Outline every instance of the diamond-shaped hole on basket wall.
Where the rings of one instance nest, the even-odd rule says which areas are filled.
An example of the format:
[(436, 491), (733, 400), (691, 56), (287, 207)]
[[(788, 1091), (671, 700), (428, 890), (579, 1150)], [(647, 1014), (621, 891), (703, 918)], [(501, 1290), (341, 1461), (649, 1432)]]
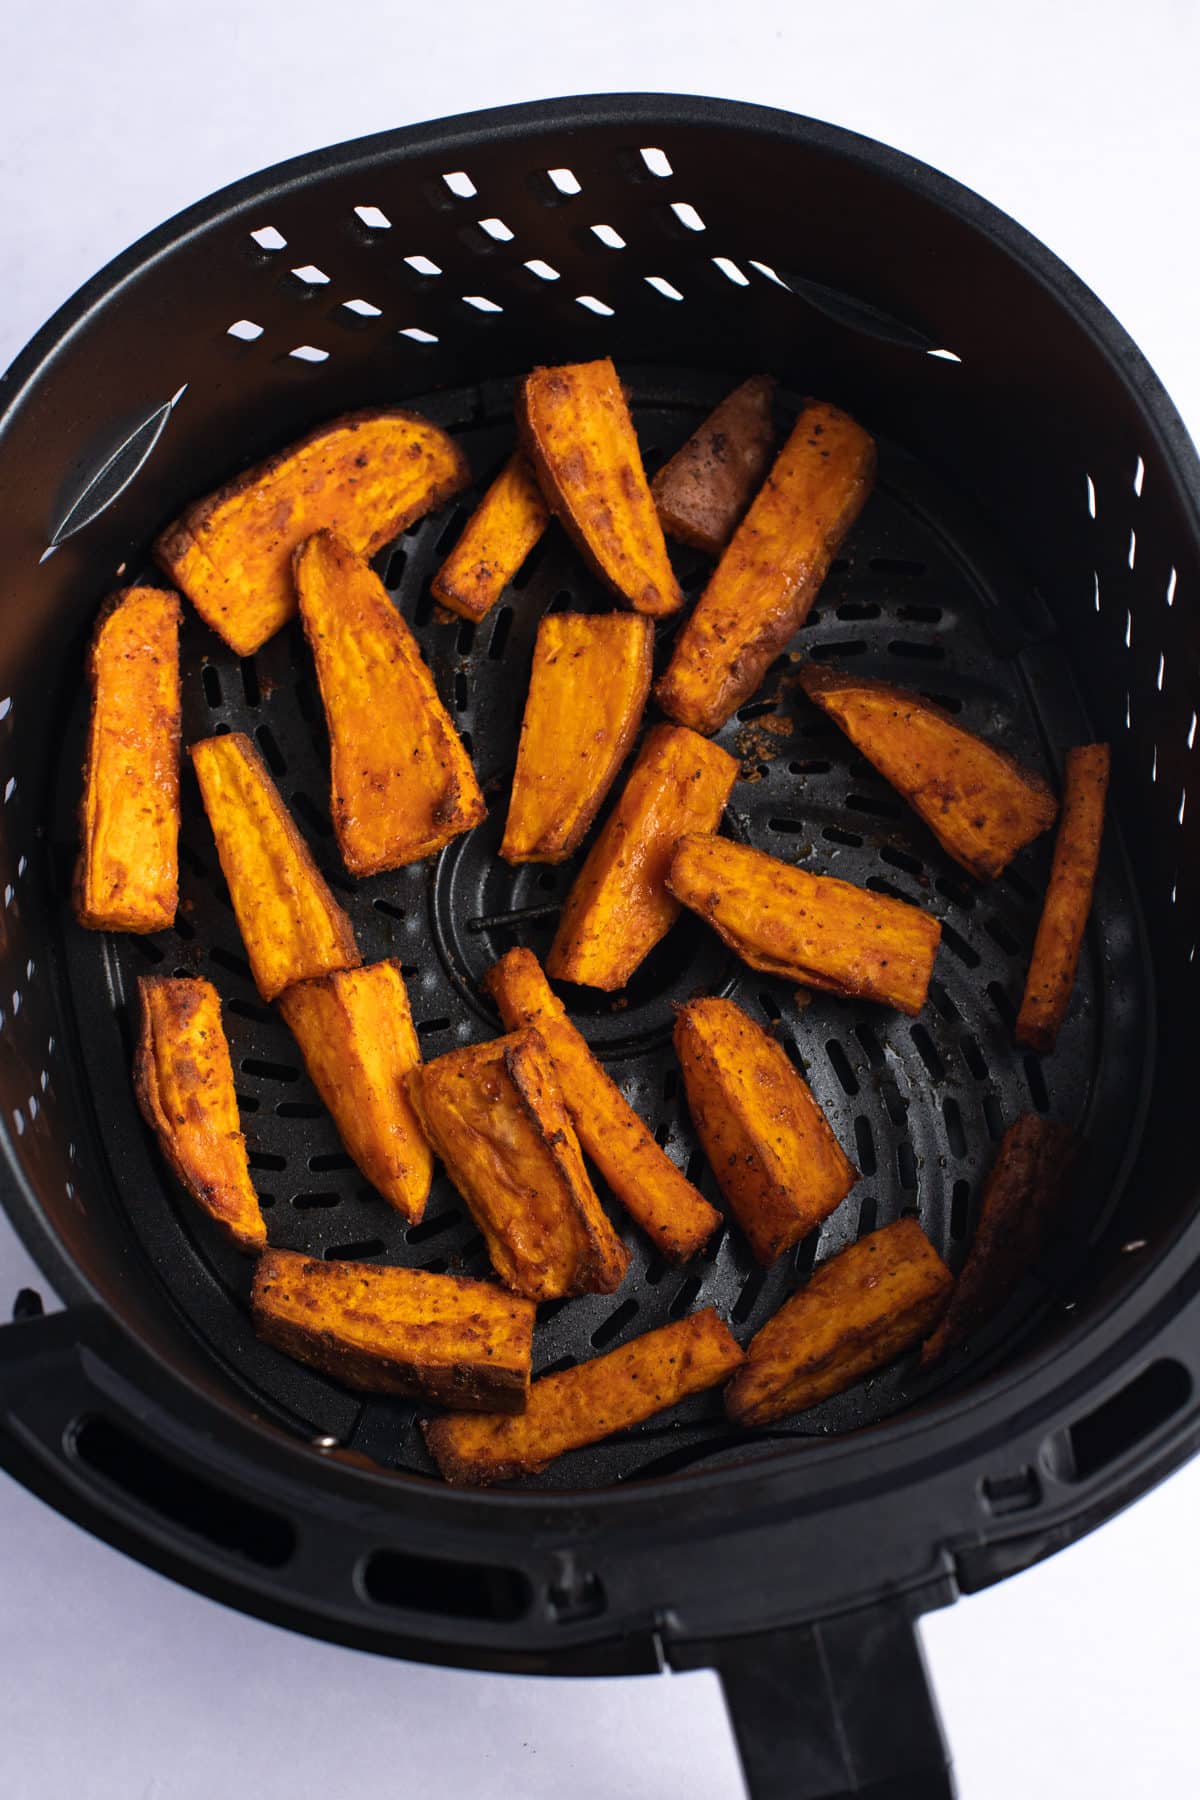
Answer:
[(254, 230), (249, 234), (259, 249), (269, 252), (276, 252), (286, 248), (287, 240), (274, 226), (266, 226)]
[(750, 286), (749, 279), (733, 259), (723, 256), (716, 256), (712, 260), (715, 267), (732, 283), (741, 287)]
[(476, 186), (465, 171), (460, 170), (442, 174), (442, 180), (449, 192), (459, 198), (470, 198), (475, 196), (477, 192)]
[(573, 196), (579, 194), (582, 190), (582, 185), (572, 170), (565, 167), (546, 170), (546, 174), (553, 187), (561, 194), (565, 196)]
[(478, 312), (486, 314), (495, 314), (503, 311), (503, 307), (486, 296), (477, 294), (463, 296), (464, 303)]
[(381, 316), (381, 308), (361, 298), (356, 298), (342, 303), (344, 310), (363, 318), (372, 318)]
[(680, 290), (664, 277), (657, 275), (652, 275), (645, 278), (648, 285), (665, 298), (674, 301), (681, 301), (684, 297)]
[(559, 271), (542, 259), (533, 259), (525, 262), (524, 267), (540, 279), (547, 281), (554, 281), (560, 278)]
[(639, 151), (646, 170), (652, 175), (662, 178), (670, 177), (673, 173), (672, 166), (665, 152), (658, 148), (644, 147)]
[(316, 286), (328, 284), (330, 278), (325, 272), (315, 265), (310, 264), (297, 267), (291, 270), (291, 274), (300, 282), (309, 286)]
[(626, 240), (612, 227), (606, 224), (597, 224), (590, 227), (592, 233), (605, 247), (616, 250), (626, 248)]
[(251, 342), (263, 335), (264, 327), (252, 321), (242, 319), (236, 321), (228, 327), (226, 335), (245, 342)]
[(391, 222), (387, 215), (378, 207), (371, 205), (357, 205), (353, 210), (361, 223), (369, 230), (387, 230), (391, 228)]
[(400, 329), (400, 334), (414, 342), (425, 345), (435, 344), (439, 341), (438, 336), (420, 327), (413, 326)]
[(490, 238), (497, 242), (508, 242), (512, 240), (515, 234), (505, 222), (497, 217), (491, 217), (478, 221), (479, 228)]
[(594, 314), (601, 316), (613, 316), (615, 310), (606, 303), (594, 296), (585, 294), (576, 297), (576, 303)]
[(403, 259), (406, 265), (416, 273), (425, 277), (438, 277), (444, 272), (431, 258), (420, 254), (407, 256)]
[(308, 363), (319, 363), (327, 360), (330, 354), (327, 350), (308, 344), (302, 344), (291, 349), (288, 353), (289, 358)]
[(704, 221), (696, 208), (689, 203), (683, 202), (676, 202), (671, 204), (671, 210), (678, 222), (690, 231), (699, 232), (706, 230)]

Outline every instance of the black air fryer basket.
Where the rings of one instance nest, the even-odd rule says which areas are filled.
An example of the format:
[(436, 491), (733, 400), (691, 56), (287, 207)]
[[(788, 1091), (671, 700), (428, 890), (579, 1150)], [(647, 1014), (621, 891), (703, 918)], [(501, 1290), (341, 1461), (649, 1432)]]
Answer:
[[(193, 208), (119, 259), (46, 326), (0, 387), (0, 791), (0, 1130), (6, 1208), (65, 1307), (0, 1330), (0, 1453), (13, 1473), (88, 1528), (201, 1591), (295, 1628), (386, 1653), (503, 1670), (618, 1673), (714, 1664), (721, 1673), (755, 1796), (929, 1796), (951, 1792), (912, 1625), (918, 1614), (1029, 1565), (1090, 1529), (1192, 1453), (1200, 1430), (1200, 1251), (1193, 1144), (1200, 791), (1194, 748), (1200, 687), (1200, 482), (1184, 427), (1134, 345), (1073, 275), (1003, 215), (942, 176), (872, 142), (789, 115), (704, 100), (633, 96), (520, 107), (388, 134), (288, 163)], [(82, 933), (69, 913), (88, 632), (104, 593), (146, 570), (151, 538), (189, 500), (338, 411), (399, 400), (453, 429), (483, 484), (511, 445), (513, 380), (532, 364), (614, 356), (652, 468), (736, 380), (762, 368), (779, 376), (781, 423), (809, 392), (845, 405), (880, 439), (880, 483), (802, 634), (809, 653), (916, 687), (1056, 780), (1066, 746), (1099, 737), (1114, 746), (1111, 820), (1077, 993), (1053, 1056), (1015, 1050), (1011, 1032), (1049, 863), (1044, 839), (993, 885), (972, 884), (790, 679), (786, 655), (720, 738), (743, 762), (727, 829), (781, 857), (920, 902), (944, 923), (935, 981), (919, 1020), (818, 994), (802, 1012), (790, 986), (751, 973), (686, 916), (621, 996), (572, 1001), (591, 1042), (670, 1152), (716, 1198), (687, 1119), (669, 1039), (672, 1001), (698, 991), (734, 994), (801, 1065), (864, 1179), (821, 1232), (765, 1273), (731, 1230), (683, 1271), (666, 1265), (622, 1215), (635, 1260), (620, 1292), (542, 1308), (534, 1372), (566, 1366), (702, 1305), (715, 1305), (744, 1342), (818, 1259), (907, 1210), (958, 1267), (999, 1136), (1027, 1108), (1076, 1125), (1084, 1143), (1077, 1198), (1052, 1249), (989, 1332), (928, 1377), (907, 1362), (774, 1431), (734, 1434), (713, 1394), (497, 1493), (452, 1491), (434, 1477), (408, 1403), (355, 1397), (255, 1341), (247, 1312), (248, 1268), (173, 1187), (139, 1121), (129, 1087), (131, 994), (140, 972), (204, 972), (223, 993), (251, 1161), (275, 1245), (482, 1274), (483, 1243), (445, 1180), (407, 1231), (350, 1165), (281, 1024), (257, 999), (191, 777), (185, 781), (182, 900), (176, 931), (149, 939)], [(403, 534), (377, 565), (420, 639), (490, 795), (489, 820), (427, 864), (353, 884), (340, 868), (328, 820), (327, 746), (310, 663), (295, 625), (241, 662), (187, 613), (184, 742), (227, 727), (253, 734), (370, 957), (400, 956), (427, 1056), (498, 1030), (479, 977), (514, 942), (544, 949), (574, 868), (509, 868), (496, 857), (535, 627), (544, 610), (610, 606), (556, 527), (482, 626), (434, 617), (428, 580), (472, 505), (473, 493)], [(705, 568), (684, 556), (679, 573), (694, 596)]]

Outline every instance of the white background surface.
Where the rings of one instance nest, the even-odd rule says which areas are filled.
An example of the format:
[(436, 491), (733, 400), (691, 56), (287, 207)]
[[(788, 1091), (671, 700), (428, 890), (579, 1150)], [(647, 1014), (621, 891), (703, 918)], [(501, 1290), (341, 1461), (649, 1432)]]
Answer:
[[(1200, 435), (1200, 350), (1197, 346), (1200, 10), (1193, 0), (1007, 2), (1003, 7), (893, 0), (654, 0), (463, 0), (451, 7), (210, 1), (201, 9), (158, 0), (23, 4), (9, 0), (0, 19), (0, 366), (80, 281), (144, 230), (228, 180), (316, 145), (473, 107), (570, 92), (633, 89), (723, 94), (804, 111), (893, 142), (971, 184), (1027, 224), (1097, 289), (1149, 354), (1193, 430)], [(555, 1795), (735, 1800), (741, 1785), (719, 1693), (711, 1675), (582, 1684), (490, 1678), (396, 1664), (308, 1642), (231, 1614), (148, 1573), (85, 1536), (0, 1476), (0, 1797), (17, 1800), (204, 1800), (223, 1792), (265, 1800), (344, 1800), (404, 1792), (492, 1800)], [(1194, 1553), (1200, 1463), (1054, 1562), (928, 1620), (924, 1635), (966, 1800), (1188, 1800), (1200, 1790), (1200, 1728), (1196, 1715), (1200, 1575)], [(0, 1221), (0, 1307), (30, 1271)]]

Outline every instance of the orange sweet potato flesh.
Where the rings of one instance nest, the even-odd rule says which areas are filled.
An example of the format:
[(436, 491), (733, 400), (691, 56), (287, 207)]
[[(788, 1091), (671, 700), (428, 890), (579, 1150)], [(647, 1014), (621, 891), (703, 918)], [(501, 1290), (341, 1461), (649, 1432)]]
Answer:
[(967, 1340), (999, 1310), (1037, 1259), (1066, 1196), (1074, 1155), (1073, 1136), (1065, 1126), (1032, 1114), (1024, 1114), (1006, 1131), (984, 1188), (978, 1220), (967, 1257), (958, 1276), (945, 1314), (923, 1347), (921, 1365), (927, 1368)]
[(446, 1054), (410, 1073), (407, 1087), (424, 1131), (479, 1225), (499, 1277), (512, 1290), (536, 1301), (590, 1292), (612, 1293), (620, 1284), (629, 1265), (629, 1253), (605, 1215), (586, 1172), (579, 1143), (557, 1085), (550, 1056), (536, 1031), (525, 1030)]
[(874, 441), (847, 415), (822, 402), (807, 405), (678, 638), (671, 661), (656, 686), (655, 695), (666, 714), (704, 733), (714, 733), (757, 689), (771, 663), (804, 622), (833, 559), (869, 496), (875, 473)]
[(586, 835), (636, 735), (649, 690), (653, 655), (653, 625), (644, 616), (612, 613), (601, 615), (563, 613), (544, 616), (538, 631), (501, 854), (509, 863), (536, 862), (560, 863), (572, 854)]
[(915, 1017), (924, 1003), (941, 934), (939, 921), (918, 908), (831, 877), (811, 874), (743, 845), (709, 834), (680, 839), (669, 873), (669, 890), (707, 921), (750, 967), (811, 987), (879, 1002)]
[(1062, 807), (1051, 874), (1015, 1031), (1016, 1041), (1043, 1054), (1052, 1051), (1068, 1007), (1075, 980), (1083, 936), (1091, 906), (1101, 843), (1110, 767), (1110, 748), (1103, 743), (1073, 748), (1067, 753)]
[(544, 533), (550, 516), (539, 486), (526, 457), (520, 451), (507, 462), (468, 521), (452, 552), (432, 580), (432, 594), (440, 603), (463, 618), (476, 622), (483, 619), (523, 564)]
[(74, 906), (79, 924), (94, 929), (148, 933), (171, 927), (178, 905), (180, 690), (178, 643), (180, 604), (174, 592), (135, 586), (113, 594), (100, 613), (87, 661), (92, 700), (80, 811), (81, 845), (74, 881)]
[(444, 1417), (421, 1424), (428, 1447), (443, 1476), (452, 1484), (486, 1485), (538, 1474), (559, 1456), (633, 1426), (689, 1396), (719, 1384), (742, 1363), (744, 1354), (714, 1309), (706, 1309), (646, 1334), (595, 1359), (533, 1382), (525, 1412), (510, 1420)]
[(399, 962), (389, 959), (364, 967), (338, 971), (290, 986), (280, 997), (279, 1008), (300, 1048), (312, 1081), (333, 1117), (345, 1147), (367, 1179), (409, 1223), (417, 1223), (423, 1215), (431, 1183), (433, 1157), (405, 1088), (406, 1075), (421, 1062), (420, 1051)]
[(1018, 851), (1052, 824), (1058, 809), (1054, 796), (1040, 776), (1022, 767), (1015, 759), (961, 727), (936, 706), (915, 693), (878, 681), (811, 664), (800, 670), (800, 682), (808, 696), (837, 722), (854, 744), (926, 822), (946, 851), (979, 879), (998, 876)]
[(728, 1417), (743, 1426), (764, 1426), (808, 1408), (848, 1388), (918, 1344), (946, 1307), (954, 1278), (914, 1219), (903, 1218), (865, 1237), (819, 1267), (804, 1288), (791, 1297), (751, 1340), (746, 1360), (725, 1391)]
[(377, 575), (339, 534), (324, 530), (307, 539), (295, 555), (295, 576), (303, 624), (314, 658), (331, 741), (331, 812), (345, 866), (355, 876), (370, 875), (427, 857), (481, 820), (487, 810), (468, 755), (452, 723), (414, 637)]
[(244, 734), (230, 733), (202, 740), (190, 747), (190, 753), (253, 976), (263, 1000), (271, 1001), (295, 982), (361, 964), (349, 919), (337, 904), (288, 813), (255, 746)]
[(255, 1254), (266, 1244), (266, 1229), (249, 1170), (236, 1099), (232, 1066), (216, 989), (204, 979), (142, 976), (139, 980), (140, 1025), (134, 1063), (134, 1087), (139, 1106), (174, 1173), (196, 1202), (238, 1248)]
[(585, 1038), (574, 1026), (531, 951), (515, 947), (489, 970), (483, 985), (495, 1001), (507, 1029), (535, 1028), (549, 1052), (562, 1095), (583, 1148), (614, 1194), (667, 1258), (681, 1263), (699, 1251), (721, 1223), (721, 1216), (674, 1164), (592, 1054)]
[(302, 540), (324, 527), (339, 530), (357, 552), (368, 558), (417, 519), (458, 493), (471, 479), (464, 453), (442, 428), (411, 412), (385, 410), (351, 413), (328, 423), (191, 506), (160, 537), (154, 549), (159, 563), (208, 623), (239, 655), (250, 656), (296, 612), (291, 556)]
[(522, 383), (517, 400), (517, 420), (523, 446), (551, 510), (557, 515), (588, 562), (622, 602), (634, 610), (657, 617), (675, 613), (685, 601), (671, 565), (625, 396), (611, 358), (536, 370)]
[(771, 411), (774, 380), (767, 375), (753, 376), (728, 395), (654, 477), (651, 488), (665, 532), (672, 538), (713, 555), (718, 555), (728, 542), (766, 472), (774, 439)]
[(685, 728), (658, 724), (647, 735), (617, 803), (593, 845), (565, 901), (545, 969), (551, 977), (610, 991), (622, 987), (679, 916), (680, 904), (666, 886), (675, 846), (686, 833), (715, 830), (740, 767), (733, 757)]
[(692, 1120), (714, 1175), (760, 1263), (767, 1266), (832, 1213), (858, 1179), (858, 1172), (843, 1152), (821, 1108), (779, 1044), (729, 999), (707, 998), (684, 1003), (677, 1011), (674, 1039)]
[(274, 1347), (354, 1389), (414, 1398), (472, 1412), (519, 1413), (529, 1393), (534, 1306), (490, 1283), (411, 1269), (343, 1261), (320, 1261), (292, 1252), (272, 1248), (261, 1257), (255, 1272), (250, 1304), (257, 1334)]

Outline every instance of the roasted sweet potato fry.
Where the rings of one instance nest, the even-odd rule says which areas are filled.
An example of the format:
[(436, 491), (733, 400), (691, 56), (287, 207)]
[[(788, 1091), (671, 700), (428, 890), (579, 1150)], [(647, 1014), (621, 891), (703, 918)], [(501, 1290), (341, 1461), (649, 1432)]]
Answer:
[(649, 619), (638, 615), (561, 613), (543, 617), (538, 632), (501, 855), (509, 862), (562, 862), (579, 846), (591, 825), (635, 737), (651, 682), (654, 629)]
[(831, 562), (866, 501), (875, 475), (874, 441), (852, 419), (832, 406), (814, 401), (805, 407), (768, 477), (717, 566), (692, 615), (677, 638), (672, 659), (654, 691), (661, 707), (672, 717), (706, 734), (716, 731), (757, 689), (770, 663), (803, 624)]
[(677, 1011), (674, 1039), (692, 1119), (714, 1175), (760, 1263), (768, 1265), (833, 1212), (858, 1179), (858, 1173), (843, 1152), (821, 1108), (779, 1044), (729, 999), (707, 998), (684, 1003)]
[(471, 478), (464, 454), (445, 431), (417, 414), (387, 410), (351, 413), (333, 421), (189, 507), (160, 537), (155, 548), (159, 563), (211, 626), (240, 656), (252, 655), (297, 610), (292, 580), (292, 553), (303, 540), (321, 528), (339, 529), (357, 553), (369, 557), (416, 520), (460, 491)]
[(941, 933), (940, 922), (919, 908), (835, 878), (811, 874), (751, 848), (709, 833), (680, 839), (668, 875), (669, 891), (703, 918), (752, 967), (811, 987), (880, 1002), (915, 1017), (923, 1006)]
[(533, 1028), (539, 1033), (550, 1055), (562, 1095), (583, 1148), (619, 1200), (669, 1259), (680, 1263), (697, 1252), (720, 1224), (721, 1217), (670, 1159), (600, 1065), (551, 988), (531, 950), (516, 947), (490, 969), (483, 984), (496, 1002), (507, 1029)]
[(522, 382), (517, 401), (517, 419), (523, 445), (547, 502), (598, 574), (631, 609), (657, 617), (673, 613), (683, 605), (684, 596), (672, 569), (625, 396), (610, 358), (592, 362), (537, 369)]
[(1051, 825), (1058, 807), (1046, 783), (1007, 754), (957, 725), (942, 709), (907, 689), (810, 663), (800, 670), (800, 682), (808, 696), (834, 719), (861, 752), (922, 817), (947, 852), (972, 874), (983, 879), (998, 876), (1016, 852)]
[(1109, 746), (1096, 743), (1067, 751), (1063, 800), (1051, 874), (1015, 1031), (1016, 1041), (1043, 1054), (1052, 1051), (1067, 1010), (1075, 980), (1082, 940), (1091, 906), (1101, 843), (1110, 765)]
[(526, 457), (518, 452), (504, 466), (471, 516), (452, 551), (431, 582), (433, 595), (440, 603), (461, 617), (477, 622), (484, 618), (542, 537), (550, 517), (539, 486)]
[(280, 996), (279, 1008), (302, 1052), (308, 1072), (337, 1126), (344, 1145), (363, 1174), (411, 1224), (423, 1216), (432, 1176), (432, 1155), (405, 1088), (406, 1076), (422, 1060), (399, 962), (390, 959), (360, 968), (341, 970), (293, 985)]
[(92, 699), (80, 813), (81, 846), (75, 874), (74, 903), (78, 923), (92, 929), (149, 933), (171, 927), (178, 904), (180, 689), (178, 646), (180, 605), (174, 592), (136, 586), (112, 594), (99, 615), (87, 663)]
[(916, 1221), (905, 1217), (865, 1237), (820, 1265), (805, 1287), (792, 1296), (752, 1339), (746, 1360), (725, 1391), (728, 1416), (741, 1426), (764, 1426), (841, 1392), (918, 1344), (945, 1309), (954, 1279)]
[(1007, 1129), (984, 1187), (978, 1220), (967, 1257), (957, 1279), (946, 1311), (922, 1350), (921, 1364), (924, 1369), (963, 1343), (999, 1310), (1040, 1255), (1055, 1218), (1065, 1199), (1074, 1156), (1073, 1136), (1065, 1126), (1032, 1114), (1023, 1114)]
[(448, 1417), (422, 1422), (426, 1443), (444, 1478), (453, 1484), (486, 1485), (540, 1473), (566, 1451), (586, 1446), (637, 1424), (685, 1398), (719, 1384), (744, 1361), (744, 1354), (714, 1309), (706, 1309), (641, 1336), (597, 1358), (533, 1382), (525, 1412), (509, 1421)]
[(191, 747), (190, 753), (254, 979), (263, 998), (269, 1002), (294, 982), (361, 964), (349, 919), (337, 904), (282, 801), (254, 744), (243, 734), (231, 733), (202, 740)]
[(774, 438), (771, 411), (774, 380), (767, 375), (753, 376), (726, 397), (654, 477), (651, 488), (665, 532), (672, 538), (715, 556), (725, 547), (746, 510), (767, 469)]
[(685, 833), (716, 829), (739, 769), (735, 758), (685, 728), (658, 724), (649, 731), (616, 806), (593, 845), (565, 901), (545, 969), (551, 977), (610, 991), (622, 987), (678, 917), (680, 904), (667, 889), (666, 879), (676, 845)]
[(416, 641), (376, 574), (337, 533), (322, 530), (306, 540), (295, 555), (295, 578), (303, 623), (314, 657), (331, 741), (331, 811), (343, 859), (350, 873), (361, 877), (422, 859), (479, 822), (487, 811), (471, 762), (443, 704)]
[(216, 989), (204, 979), (142, 976), (139, 980), (140, 1025), (134, 1064), (134, 1087), (139, 1106), (175, 1175), (204, 1211), (240, 1249), (255, 1253), (266, 1244), (266, 1229), (249, 1170), (236, 1099), (232, 1066)]
[(525, 1030), (446, 1054), (410, 1073), (407, 1088), (425, 1132), (484, 1235), (493, 1264), (505, 1285), (535, 1301), (589, 1292), (611, 1293), (621, 1284), (630, 1255), (606, 1217), (585, 1170), (578, 1140), (562, 1099), (547, 1049), (536, 1031)]
[(410, 1269), (345, 1261), (321, 1261), (275, 1248), (262, 1255), (255, 1272), (251, 1302), (257, 1334), (274, 1347), (354, 1389), (416, 1398), (471, 1412), (516, 1414), (525, 1406), (529, 1390), (534, 1306), (491, 1283)]

